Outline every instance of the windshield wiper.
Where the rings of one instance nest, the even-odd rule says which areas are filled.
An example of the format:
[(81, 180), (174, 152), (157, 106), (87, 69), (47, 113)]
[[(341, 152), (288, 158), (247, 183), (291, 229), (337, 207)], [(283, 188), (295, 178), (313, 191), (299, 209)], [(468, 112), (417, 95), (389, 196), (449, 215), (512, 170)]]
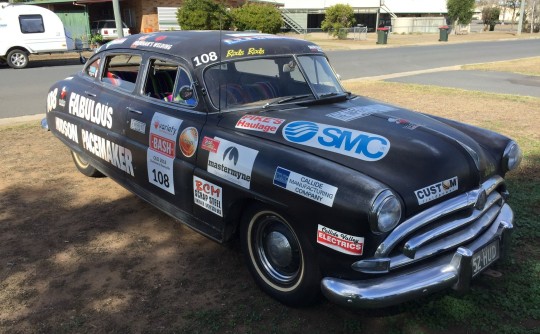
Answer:
[(311, 94), (302, 94), (304, 95), (299, 95), (291, 96), (268, 103), (263, 106), (263, 108), (266, 108), (272, 105), (280, 104), (304, 98), (314, 96)]

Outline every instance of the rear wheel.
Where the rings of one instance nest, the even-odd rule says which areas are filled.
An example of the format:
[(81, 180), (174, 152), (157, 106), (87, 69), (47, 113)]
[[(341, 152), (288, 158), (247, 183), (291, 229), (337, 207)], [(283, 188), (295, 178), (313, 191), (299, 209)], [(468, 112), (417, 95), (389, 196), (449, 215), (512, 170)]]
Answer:
[(18, 49), (14, 49), (9, 52), (7, 56), (7, 62), (9, 66), (16, 69), (20, 69), (25, 68), (28, 64), (29, 58), (28, 60), (28, 55), (25, 51)]
[(267, 293), (281, 302), (293, 306), (304, 306), (312, 303), (320, 296), (320, 284), (321, 276), (312, 249), (304, 236), (298, 234), (288, 221), (281, 215), (274, 211), (261, 206), (257, 206), (247, 212), (242, 222), (241, 233), (241, 242), (246, 262), (257, 284)]
[(74, 162), (78, 170), (83, 174), (90, 177), (102, 177), (104, 176), (101, 172), (91, 165), (90, 164), (87, 160), (77, 153), (71, 150), (71, 154)]

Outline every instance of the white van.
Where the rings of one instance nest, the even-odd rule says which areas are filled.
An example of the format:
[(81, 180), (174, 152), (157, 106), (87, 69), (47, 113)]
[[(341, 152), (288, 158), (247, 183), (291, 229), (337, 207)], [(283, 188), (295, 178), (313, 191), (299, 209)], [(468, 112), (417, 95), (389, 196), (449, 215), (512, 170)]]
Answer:
[(58, 16), (53, 12), (42, 7), (31, 5), (21, 5), (2, 2), (0, 6), (0, 61), (5, 62), (12, 68), (23, 68), (27, 66), (29, 54), (50, 53), (71, 51), (75, 49), (74, 41), (65, 30), (62, 22)]

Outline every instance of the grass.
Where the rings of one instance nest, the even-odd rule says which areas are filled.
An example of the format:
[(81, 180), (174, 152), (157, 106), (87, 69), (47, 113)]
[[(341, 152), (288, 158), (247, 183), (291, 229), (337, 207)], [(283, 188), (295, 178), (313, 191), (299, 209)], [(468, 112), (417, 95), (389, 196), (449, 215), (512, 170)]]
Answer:
[(522, 74), (527, 75), (536, 76), (540, 76), (540, 57), (531, 57), (533, 58), (519, 59), (508, 61), (486, 63), (470, 65), (466, 65), (462, 66), (462, 69), (467, 70), (498, 71), (503, 72), (509, 72)]

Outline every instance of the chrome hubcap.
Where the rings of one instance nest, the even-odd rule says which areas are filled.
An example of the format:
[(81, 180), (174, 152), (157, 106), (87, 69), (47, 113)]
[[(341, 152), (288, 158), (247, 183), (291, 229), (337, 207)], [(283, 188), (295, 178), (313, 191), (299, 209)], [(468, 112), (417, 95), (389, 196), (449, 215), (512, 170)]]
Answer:
[(19, 67), (19, 66), (23, 66), (25, 63), (26, 62), (25, 57), (23, 54), (18, 53), (11, 55), (11, 62), (15, 65)]

